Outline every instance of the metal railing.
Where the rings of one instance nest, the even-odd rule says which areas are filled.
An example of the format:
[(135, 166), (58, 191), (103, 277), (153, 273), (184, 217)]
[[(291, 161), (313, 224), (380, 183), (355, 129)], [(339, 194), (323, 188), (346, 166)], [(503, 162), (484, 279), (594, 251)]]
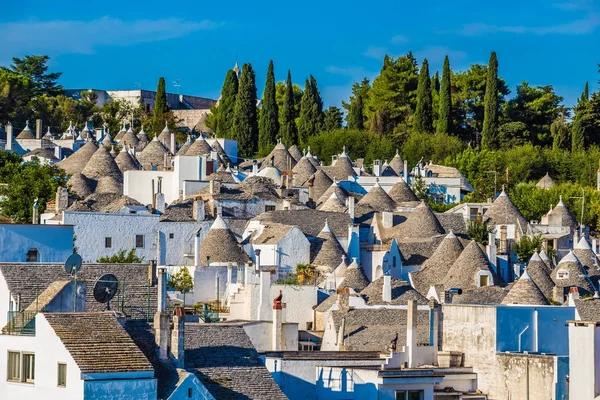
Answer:
[(4, 329), (2, 333), (12, 335), (35, 335), (35, 316), (37, 315), (37, 311), (8, 311), (8, 323)]

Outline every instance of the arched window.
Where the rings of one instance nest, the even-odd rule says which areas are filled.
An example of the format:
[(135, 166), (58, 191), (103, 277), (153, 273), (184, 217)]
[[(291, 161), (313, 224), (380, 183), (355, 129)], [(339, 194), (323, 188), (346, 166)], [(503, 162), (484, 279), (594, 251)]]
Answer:
[(30, 248), (26, 255), (26, 262), (38, 262), (39, 260), (39, 251), (35, 248)]

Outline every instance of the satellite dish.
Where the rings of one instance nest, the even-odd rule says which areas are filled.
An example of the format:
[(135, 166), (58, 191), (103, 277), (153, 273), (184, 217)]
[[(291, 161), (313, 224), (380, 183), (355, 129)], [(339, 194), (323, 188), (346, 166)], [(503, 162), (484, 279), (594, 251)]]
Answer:
[(68, 257), (64, 265), (65, 270), (67, 274), (71, 275), (75, 275), (81, 268), (82, 264), (82, 259), (80, 255), (75, 253)]
[(110, 301), (115, 295), (118, 289), (118, 280), (113, 274), (107, 274), (100, 277), (96, 282), (93, 292), (94, 298), (100, 303), (107, 303), (107, 310), (110, 310)]

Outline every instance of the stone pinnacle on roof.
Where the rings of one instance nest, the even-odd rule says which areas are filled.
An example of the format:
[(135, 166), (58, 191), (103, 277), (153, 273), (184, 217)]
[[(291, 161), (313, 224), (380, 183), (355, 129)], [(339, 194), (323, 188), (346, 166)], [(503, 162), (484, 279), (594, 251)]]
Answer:
[(528, 273), (527, 268), (526, 268), (521, 276), (512, 286), (507, 294), (502, 301), (502, 304), (539, 305), (549, 305), (547, 298), (536, 284), (531, 278)]
[(374, 210), (379, 211), (394, 211), (396, 208), (396, 204), (394, 200), (390, 197), (380, 185), (377, 178), (375, 185), (369, 191), (356, 205), (360, 205), (369, 207)]

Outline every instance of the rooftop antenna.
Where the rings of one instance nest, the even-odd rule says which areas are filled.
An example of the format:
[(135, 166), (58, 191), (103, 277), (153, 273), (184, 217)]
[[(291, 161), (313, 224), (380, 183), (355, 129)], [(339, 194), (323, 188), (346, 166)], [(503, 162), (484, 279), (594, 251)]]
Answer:
[(95, 284), (93, 292), (94, 298), (100, 303), (107, 303), (106, 310), (110, 310), (110, 301), (115, 295), (118, 289), (119, 284), (117, 279), (114, 275), (110, 274), (105, 274), (98, 279)]
[(179, 96), (179, 87), (181, 86), (180, 81), (182, 79), (178, 78), (171, 82), (176, 89), (177, 96), (178, 94)]
[(80, 255), (76, 253), (69, 255), (64, 265), (64, 268), (67, 274), (68, 274), (74, 278), (74, 291), (73, 308), (73, 312), (76, 312), (77, 304), (77, 272), (81, 269), (82, 263), (82, 259)]

